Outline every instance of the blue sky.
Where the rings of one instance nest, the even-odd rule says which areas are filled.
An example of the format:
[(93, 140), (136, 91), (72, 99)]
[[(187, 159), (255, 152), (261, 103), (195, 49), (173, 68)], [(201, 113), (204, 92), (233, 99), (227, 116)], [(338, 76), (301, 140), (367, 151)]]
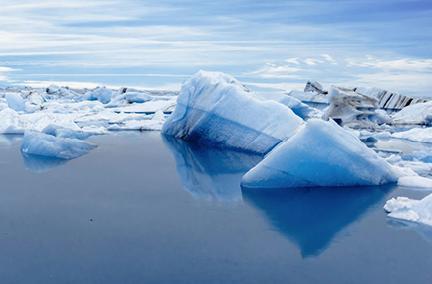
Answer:
[(96, 84), (176, 89), (189, 76), (200, 69), (223, 71), (258, 89), (286, 90), (301, 89), (308, 78), (328, 84), (375, 86), (414, 95), (429, 96), (432, 83), (432, 2), (411, 0), (351, 1), (257, 1), (233, 0), (229, 1), (101, 0), (44, 0), (38, 1), (0, 0), (1, 7), (0, 28), (0, 81), (6, 83), (46, 84), (50, 81), (73, 85), (79, 82), (87, 82), (89, 86)]

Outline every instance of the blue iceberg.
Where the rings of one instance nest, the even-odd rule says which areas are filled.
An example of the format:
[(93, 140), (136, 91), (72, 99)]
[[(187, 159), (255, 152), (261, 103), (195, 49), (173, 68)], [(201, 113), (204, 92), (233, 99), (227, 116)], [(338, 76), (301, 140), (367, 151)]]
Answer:
[(332, 121), (327, 122), (321, 120), (311, 119), (292, 137), (279, 145), (271, 152), (257, 165), (244, 175), (242, 179), (242, 186), (248, 188), (281, 188), (304, 187), (357, 186), (379, 185), (397, 182), (398, 174), (393, 167), (364, 144), (356, 137), (342, 128)]
[(162, 130), (164, 134), (188, 141), (192, 141), (204, 144), (211, 144), (217, 146), (262, 154), (269, 152), (274, 146), (292, 136), (298, 127), (304, 123), (302, 119), (293, 113), (291, 109), (275, 101), (261, 101), (257, 98), (239, 82), (231, 76), (221, 73), (200, 71), (191, 78), (182, 86), (175, 110), (165, 123)]

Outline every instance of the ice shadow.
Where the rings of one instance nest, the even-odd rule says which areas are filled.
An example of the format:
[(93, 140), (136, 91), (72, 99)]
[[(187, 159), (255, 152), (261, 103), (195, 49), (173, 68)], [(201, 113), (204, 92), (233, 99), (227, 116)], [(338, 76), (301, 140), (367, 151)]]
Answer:
[(240, 183), (242, 175), (258, 163), (263, 158), (258, 155), (223, 149), (215, 148), (194, 143), (187, 142), (170, 137), (162, 135), (163, 140), (173, 154), (176, 164), (176, 169), (185, 190), (196, 198), (201, 199), (233, 202), (241, 200), (242, 198)]
[(54, 168), (61, 166), (67, 163), (67, 160), (49, 157), (47, 157), (35, 155), (26, 154), (21, 152), (25, 168), (32, 172), (37, 173), (42, 173), (47, 172), (53, 169)]
[(331, 243), (337, 234), (350, 224), (358, 220), (372, 207), (382, 200), (390, 190), (396, 186), (384, 186), (378, 187), (334, 188), (312, 188), (280, 189), (276, 190), (268, 189), (242, 189), (243, 198), (247, 204), (249, 204), (261, 211), (263, 215), (272, 225), (279, 232), (297, 245), (303, 257), (311, 257), (320, 255)]

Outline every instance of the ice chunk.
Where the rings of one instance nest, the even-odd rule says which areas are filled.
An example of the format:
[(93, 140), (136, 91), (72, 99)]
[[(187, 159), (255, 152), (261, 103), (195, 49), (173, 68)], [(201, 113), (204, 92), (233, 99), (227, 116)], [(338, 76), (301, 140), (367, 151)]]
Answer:
[(265, 157), (263, 161), (246, 173), (242, 180), (242, 186), (250, 188), (275, 188), (341, 186), (354, 186), (377, 185), (396, 182), (398, 177), (392, 166), (370, 149), (357, 138), (332, 121), (327, 122), (313, 118), (292, 137), (279, 145)]
[(5, 96), (7, 103), (9, 107), (10, 108), (16, 111), (25, 111), (25, 102), (21, 95), (17, 93), (12, 92), (8, 92)]
[(258, 153), (266, 153), (277, 144), (293, 135), (298, 127), (303, 124), (303, 120), (297, 116), (288, 107), (273, 101), (261, 101), (253, 97), (237, 80), (230, 76), (222, 73), (200, 71), (185, 83), (182, 87), (174, 113), (168, 118), (162, 129), (164, 134), (187, 140)]
[(419, 223), (432, 226), (432, 193), (421, 200), (416, 200), (410, 199), (406, 197), (401, 197), (393, 198), (387, 201), (384, 208), (389, 214), (387, 215), (390, 217), (407, 221)]
[(152, 97), (149, 95), (145, 93), (141, 92), (126, 92), (125, 94), (125, 98), (128, 103), (143, 103), (152, 100)]
[(382, 120), (377, 118), (382, 117), (382, 113), (375, 114), (376, 103), (377, 103), (376, 99), (361, 95), (348, 89), (345, 89), (337, 87), (331, 87), (329, 97), (330, 106), (325, 110), (323, 118), (327, 120), (331, 118), (341, 124), (345, 125), (354, 123), (357, 124), (361, 123), (363, 127), (367, 126), (372, 123), (379, 122)]
[(37, 132), (29, 131), (24, 134), (24, 136), (21, 147), (21, 151), (25, 154), (44, 156), (62, 159), (73, 159), (88, 153), (88, 152), (96, 147), (96, 145), (90, 143), (75, 139), (65, 138), (61, 138), (46, 134)]
[(303, 103), (299, 100), (298, 99), (288, 95), (286, 95), (277, 100), (277, 101), (282, 104), (288, 107), (297, 115), (303, 119), (308, 119), (313, 117), (317, 118), (322, 116), (322, 114), (319, 110), (309, 106), (307, 104)]
[(53, 124), (50, 124), (41, 131), (46, 134), (47, 134), (61, 138), (70, 138), (83, 140), (91, 136), (91, 133), (87, 133), (80, 130), (78, 130), (67, 128)]
[(314, 92), (320, 94), (327, 94), (327, 90), (326, 92), (323, 87), (319, 82), (315, 81), (314, 82), (308, 81), (304, 89), (304, 92)]
[(20, 134), (24, 133), (25, 125), (21, 119), (19, 114), (15, 111), (13, 109), (7, 108), (0, 111), (0, 134)]
[(432, 179), (426, 178), (427, 177), (415, 176), (403, 176), (398, 179), (398, 185), (408, 187), (413, 187), (427, 189), (432, 190)]
[(393, 115), (393, 124), (411, 124), (428, 125), (432, 125), (432, 101), (414, 104), (406, 107)]
[(392, 134), (392, 137), (401, 139), (405, 139), (410, 141), (428, 143), (432, 143), (432, 127), (427, 127), (429, 128), (415, 128), (405, 131)]
[(104, 87), (99, 87), (95, 89), (86, 93), (87, 99), (90, 100), (97, 100), (104, 104), (106, 104), (110, 102), (111, 98), (113, 95), (113, 91)]

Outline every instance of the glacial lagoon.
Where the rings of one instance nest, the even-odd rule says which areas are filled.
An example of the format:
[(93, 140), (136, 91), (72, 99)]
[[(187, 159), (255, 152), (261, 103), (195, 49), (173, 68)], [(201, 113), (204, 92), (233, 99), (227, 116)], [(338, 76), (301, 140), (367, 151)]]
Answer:
[(387, 217), (382, 207), (393, 195), (420, 199), (428, 193), (396, 186), (345, 188), (265, 190), (240, 189), (241, 175), (260, 161), (261, 157), (238, 152), (208, 148), (162, 137), (159, 132), (122, 133), (90, 137), (99, 147), (81, 158), (67, 161), (22, 155), (20, 151), (21, 136), (0, 136), (0, 175), (2, 182), (0, 201), (0, 279), (5, 283), (192, 283), (236, 283), (432, 283), (432, 232), (430, 228), (396, 221)]

